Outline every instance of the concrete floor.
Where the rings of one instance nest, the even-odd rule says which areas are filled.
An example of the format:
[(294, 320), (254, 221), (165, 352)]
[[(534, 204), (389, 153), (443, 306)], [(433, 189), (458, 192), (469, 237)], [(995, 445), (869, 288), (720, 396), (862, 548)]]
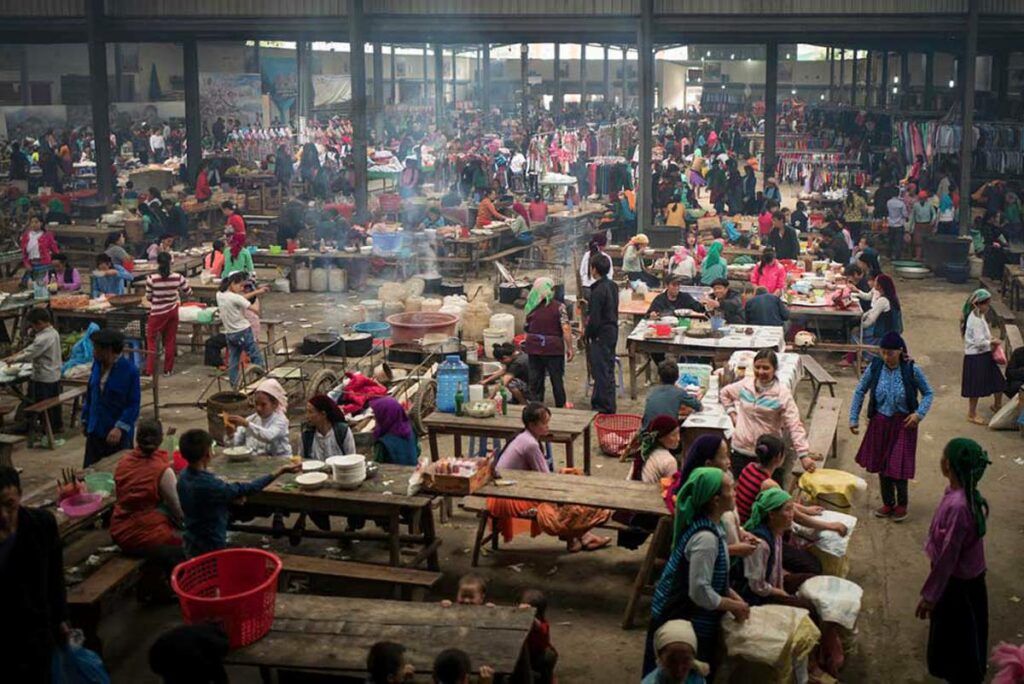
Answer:
[[(933, 280), (898, 282), (910, 350), (936, 390), (935, 404), (920, 429), (917, 478), (910, 484), (910, 518), (900, 525), (871, 518), (869, 509), (878, 505), (877, 483), (871, 480), (867, 497), (854, 506), (860, 521), (850, 545), (851, 579), (864, 587), (864, 603), (852, 652), (842, 677), (849, 682), (928, 683), (925, 664), (927, 623), (916, 620), (913, 613), (929, 565), (922, 551), (930, 516), (945, 486), (938, 465), (942, 446), (955, 435), (976, 438), (987, 448), (993, 463), (981, 485), (992, 509), (986, 545), (988, 549), (991, 643), (1024, 641), (1024, 578), (1019, 567), (1024, 547), (1024, 464), (1018, 463), (1024, 443), (1016, 432), (993, 432), (966, 422), (966, 402), (959, 395), (962, 343), (956, 323), (960, 307), (971, 288)], [(491, 600), (511, 604), (523, 588), (538, 587), (547, 591), (553, 642), (560, 652), (559, 673), (562, 682), (636, 682), (639, 678), (647, 605), (641, 609), (641, 627), (623, 632), (618, 626), (642, 553), (615, 548), (569, 556), (557, 540), (519, 538), (494, 556), (483, 557), (479, 571), (491, 580)], [(146, 653), (155, 636), (179, 620), (177, 607), (145, 608), (127, 603), (103, 624), (107, 662), (115, 682), (151, 682)], [(441, 527), (444, 582), (434, 600), (453, 596), (457, 578), (470, 569), (470, 548), (476, 520), (458, 511), (453, 521)], [(318, 328), (336, 301), (322, 295), (270, 295), (264, 303), (267, 314), (295, 322), (286, 328), (301, 339), (300, 316)], [(29, 477), (51, 477), (61, 466), (80, 465), (84, 439), (75, 436), (57, 453), (21, 450), (14, 458)], [(211, 371), (199, 365), (201, 358), (186, 355), (180, 358), (179, 372), (162, 386), (164, 401), (192, 400), (206, 384)], [(864, 475), (852, 460), (860, 439), (847, 431), (843, 420), (839, 432), (839, 459), (831, 465)], [(163, 423), (183, 429), (206, 425), (205, 414), (196, 409), (176, 408), (163, 410)], [(838, 355), (818, 356), (840, 380), (838, 393), (847, 407), (856, 379), (852, 372), (835, 369)], [(589, 404), (583, 392), (583, 360), (578, 358), (569, 366), (569, 398), (581, 407)], [(595, 452), (593, 476), (617, 481), (625, 477), (625, 465)], [(366, 542), (346, 552), (354, 558), (384, 560), (386, 551)], [(620, 412), (641, 412), (641, 400), (619, 399)], [(232, 681), (258, 681), (255, 670), (232, 671)], [(802, 382), (796, 399), (804, 409), (809, 401), (809, 385)], [(303, 542), (303, 552), (315, 552), (316, 542)], [(258, 545), (259, 538), (237, 539)]]

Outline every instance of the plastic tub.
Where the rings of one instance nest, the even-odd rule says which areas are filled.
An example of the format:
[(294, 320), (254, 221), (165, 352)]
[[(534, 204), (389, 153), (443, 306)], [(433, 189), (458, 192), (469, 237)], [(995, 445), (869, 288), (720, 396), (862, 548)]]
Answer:
[(278, 578), (282, 567), (281, 560), (275, 555), (259, 549), (237, 548), (210, 552), (179, 564), (172, 572), (171, 585), (180, 602), (185, 624), (216, 623), (225, 630), (231, 648), (238, 648), (255, 642), (268, 633), (274, 620)]
[(401, 232), (377, 232), (373, 234), (372, 253), (378, 255), (391, 255), (400, 251), (402, 247), (404, 234)]
[(368, 321), (353, 325), (353, 331), (360, 333), (367, 333), (371, 335), (372, 339), (384, 339), (392, 336), (392, 327), (389, 323), (377, 321)]
[(436, 311), (432, 312), (421, 311), (399, 313), (388, 316), (386, 320), (391, 325), (393, 341), (397, 343), (408, 342), (424, 338), (427, 334), (433, 333), (442, 334), (448, 337), (453, 336), (459, 319), (455, 315)]
[(105, 495), (113, 494), (115, 487), (114, 474), (107, 472), (98, 472), (85, 475), (84, 480), (87, 488), (89, 492)]
[(87, 493), (74, 495), (66, 498), (59, 503), (59, 508), (66, 515), (73, 518), (84, 517), (93, 514), (101, 508), (104, 495), (100, 493), (91, 492)]

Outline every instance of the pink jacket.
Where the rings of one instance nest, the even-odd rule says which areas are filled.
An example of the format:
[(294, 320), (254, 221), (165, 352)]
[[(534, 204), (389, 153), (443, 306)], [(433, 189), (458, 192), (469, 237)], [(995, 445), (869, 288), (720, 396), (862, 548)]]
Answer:
[[(52, 261), (52, 255), (60, 252), (55, 238), (52, 233), (44, 230), (39, 240), (39, 263), (44, 264), (50, 264)], [(23, 264), (27, 270), (31, 266), (30, 260), (28, 255), (29, 231), (27, 230), (21, 235), (20, 245), (23, 256)]]
[(750, 277), (752, 285), (765, 287), (769, 293), (776, 294), (781, 294), (785, 289), (787, 278), (785, 267), (777, 261), (761, 269), (760, 263), (753, 270)]
[(808, 454), (809, 448), (806, 432), (800, 418), (800, 413), (790, 390), (777, 379), (767, 390), (759, 394), (755, 388), (755, 379), (751, 375), (720, 390), (720, 402), (729, 414), (734, 416), (735, 422), (731, 445), (734, 450), (747, 455), (754, 455), (757, 439), (763, 434), (782, 435), (788, 433), (797, 455), (802, 458)]

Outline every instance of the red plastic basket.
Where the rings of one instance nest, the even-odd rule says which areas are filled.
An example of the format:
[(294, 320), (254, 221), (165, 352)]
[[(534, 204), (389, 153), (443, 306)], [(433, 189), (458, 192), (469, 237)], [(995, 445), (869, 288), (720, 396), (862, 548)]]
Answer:
[(172, 588), (179, 598), (185, 624), (218, 623), (227, 634), (231, 648), (237, 648), (257, 641), (269, 631), (274, 619), (278, 577), (282, 567), (281, 560), (275, 555), (259, 549), (240, 548), (214, 551), (183, 562), (174, 568), (171, 579)]
[(631, 414), (599, 414), (594, 422), (600, 447), (603, 452), (611, 456), (618, 457), (623, 453), (636, 433), (640, 429), (642, 422), (642, 416)]

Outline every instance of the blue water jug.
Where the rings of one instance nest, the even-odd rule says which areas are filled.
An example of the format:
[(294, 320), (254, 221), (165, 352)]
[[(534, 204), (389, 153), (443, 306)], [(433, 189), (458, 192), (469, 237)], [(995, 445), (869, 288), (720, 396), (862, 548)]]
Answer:
[(469, 379), (469, 366), (462, 361), (458, 355), (448, 355), (444, 362), (440, 364), (437, 374), (437, 395), (436, 402), (437, 410), (449, 413), (455, 413), (456, 409), (455, 402), (455, 395), (460, 384), (463, 388), (464, 394), (468, 393)]

